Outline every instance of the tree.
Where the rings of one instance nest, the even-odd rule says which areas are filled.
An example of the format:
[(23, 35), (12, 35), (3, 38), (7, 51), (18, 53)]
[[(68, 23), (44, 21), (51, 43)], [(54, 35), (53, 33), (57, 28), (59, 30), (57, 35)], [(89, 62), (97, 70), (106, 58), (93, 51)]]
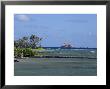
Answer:
[(31, 48), (35, 48), (40, 46), (40, 44), (39, 44), (42, 39), (43, 38), (39, 38), (38, 36), (32, 34), (30, 37), (30, 46)]
[(14, 47), (19, 48), (33, 48), (40, 47), (41, 46), (40, 41), (43, 39), (37, 36), (32, 34), (30, 37), (25, 37), (27, 36), (20, 38), (22, 39), (15, 40), (14, 43)]
[(22, 43), (23, 48), (28, 48), (28, 44), (29, 46), (28, 41), (28, 37), (24, 37), (22, 38), (23, 42), (23, 45)]
[(18, 48), (19, 46), (19, 42), (18, 41), (14, 41), (14, 47)]
[(28, 57), (37, 55), (39, 54), (34, 51), (32, 50), (37, 47), (41, 47), (41, 43), (40, 43), (42, 39), (43, 38), (41, 38), (37, 36), (32, 34), (30, 37), (27, 37), (25, 36), (19, 39), (14, 41), (14, 56), (17, 58)]

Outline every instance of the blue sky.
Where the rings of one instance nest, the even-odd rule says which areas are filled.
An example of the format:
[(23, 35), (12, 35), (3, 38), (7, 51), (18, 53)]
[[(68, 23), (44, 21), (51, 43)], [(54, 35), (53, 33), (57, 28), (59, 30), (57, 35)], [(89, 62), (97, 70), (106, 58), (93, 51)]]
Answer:
[(15, 14), (14, 17), (14, 39), (16, 40), (24, 36), (31, 36), (29, 35), (34, 34), (38, 36), (43, 38), (42, 42), (41, 40), (41, 45), (45, 47), (58, 47), (62, 45), (62, 44), (66, 42), (66, 43), (70, 43), (72, 46), (77, 47), (96, 47), (97, 45), (97, 15), (95, 14)]

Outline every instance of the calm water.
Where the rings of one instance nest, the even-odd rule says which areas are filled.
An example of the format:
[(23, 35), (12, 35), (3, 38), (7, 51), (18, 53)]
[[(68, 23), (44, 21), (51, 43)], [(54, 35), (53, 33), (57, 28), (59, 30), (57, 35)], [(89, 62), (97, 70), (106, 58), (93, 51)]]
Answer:
[(63, 50), (58, 51), (58, 50), (51, 52), (49, 51), (51, 50), (48, 50), (49, 52), (50, 53), (46, 52), (47, 53), (46, 55), (64, 55), (81, 56), (86, 56), (91, 58), (93, 59), (83, 58), (33, 58), (21, 59), (17, 59), (21, 61), (19, 62), (15, 62), (14, 67), (14, 72), (15, 76), (96, 76), (97, 74), (97, 65), (96, 50), (90, 49), (92, 50), (69, 50), (61, 51)]

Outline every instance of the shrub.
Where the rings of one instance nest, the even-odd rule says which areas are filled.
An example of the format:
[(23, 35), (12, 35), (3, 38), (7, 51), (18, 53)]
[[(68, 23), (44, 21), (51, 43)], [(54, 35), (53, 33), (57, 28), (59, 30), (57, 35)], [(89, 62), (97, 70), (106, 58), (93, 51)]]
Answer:
[(31, 48), (24, 48), (23, 51), (23, 55), (24, 57), (28, 57), (35, 56), (36, 55), (36, 51), (35, 53)]
[(28, 57), (35, 56), (36, 55), (36, 51), (35, 53), (31, 48), (14, 48), (14, 57), (17, 58)]
[(14, 48), (14, 57), (17, 58), (22, 58), (23, 56), (23, 50), (19, 48)]

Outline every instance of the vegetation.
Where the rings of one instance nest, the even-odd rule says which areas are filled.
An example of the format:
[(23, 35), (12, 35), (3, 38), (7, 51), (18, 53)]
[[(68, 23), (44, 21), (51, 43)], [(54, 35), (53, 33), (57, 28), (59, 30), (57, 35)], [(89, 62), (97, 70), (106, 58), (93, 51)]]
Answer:
[(30, 48), (14, 48), (14, 57), (16, 58), (29, 57), (37, 55), (37, 53)]
[(38, 50), (42, 49), (41, 46), (40, 41), (43, 39), (35, 35), (31, 35), (30, 37), (23, 37), (20, 39), (14, 41), (14, 57), (16, 58), (29, 57), (34, 56), (39, 54), (32, 49), (40, 49)]
[(23, 37), (20, 39), (14, 41), (14, 46), (17, 48), (34, 48), (32, 49), (39, 47), (41, 47), (40, 41), (41, 43), (42, 38), (39, 37), (35, 35), (31, 35), (30, 37)]
[(23, 50), (19, 48), (14, 48), (14, 57), (17, 58), (22, 58), (23, 56)]

